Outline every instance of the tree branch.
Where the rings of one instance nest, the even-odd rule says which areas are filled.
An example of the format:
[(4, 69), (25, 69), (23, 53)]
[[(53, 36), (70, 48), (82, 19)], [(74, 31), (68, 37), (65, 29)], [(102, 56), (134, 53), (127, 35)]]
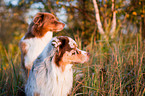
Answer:
[(110, 32), (111, 35), (113, 35), (113, 33), (116, 29), (116, 12), (114, 8), (114, 0), (112, 0), (112, 9), (113, 15), (112, 24)]
[(93, 0), (93, 2), (95, 10), (96, 19), (98, 27), (99, 33), (103, 35), (105, 34), (104, 29), (103, 31), (101, 20), (100, 22), (100, 17), (98, 7), (96, 0)]

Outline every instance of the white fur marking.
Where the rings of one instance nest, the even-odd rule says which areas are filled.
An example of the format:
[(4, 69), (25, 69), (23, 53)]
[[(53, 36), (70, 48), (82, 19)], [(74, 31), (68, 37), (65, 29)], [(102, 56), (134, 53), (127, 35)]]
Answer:
[(74, 40), (69, 37), (68, 36), (69, 40), (69, 44), (71, 48), (75, 48), (77, 44), (76, 43)]
[[(50, 64), (47, 64), (49, 61), (45, 60), (45, 61), (37, 66), (35, 66), (35, 68), (32, 73), (32, 70), (31, 70), (29, 78), (26, 85), (25, 91), (27, 96), (31, 96), (35, 95), (33, 93), (35, 92), (40, 93), (40, 96), (67, 96), (67, 94), (71, 91), (73, 80), (73, 76), (72, 67), (71, 69), (72, 65), (70, 64), (66, 65), (64, 72), (62, 72), (62, 69), (55, 64), (51, 62)], [(46, 72), (45, 68), (47, 68), (48, 71)], [(45, 67), (45, 63), (46, 61), (46, 66)]]
[[(55, 63), (55, 59), (56, 53), (58, 49), (53, 46), (52, 45), (53, 40), (57, 39), (55, 38), (53, 38), (48, 44), (40, 55), (41, 61), (40, 59), (36, 59), (34, 63), (33, 68), (31, 69), (29, 77), (27, 83), (25, 87), (25, 92), (27, 96), (33, 96), (35, 92), (39, 94), (41, 95), (39, 96), (67, 96), (68, 94), (71, 90), (73, 82), (73, 75), (72, 68), (72, 64), (66, 64), (64, 69), (62, 69), (62, 66), (64, 65), (57, 66)], [(76, 48), (76, 50), (77, 50), (81, 51), (82, 55), (81, 60), (79, 60), (80, 63), (84, 62), (85, 59), (85, 62), (87, 57), (88, 59), (87, 52), (80, 50)], [(69, 44), (72, 44), (71, 47), (76, 47), (75, 43), (76, 42), (71, 39), (72, 38), (66, 37), (69, 38)], [(74, 58), (73, 62), (77, 62), (76, 58), (75, 60)], [(71, 53), (73, 52), (69, 52), (67, 54)], [(53, 43), (56, 44), (58, 43)], [(72, 51), (74, 51), (73, 49)], [(66, 61), (68, 61), (67, 59)], [(81, 61), (82, 60), (84, 61)]]
[(54, 44), (54, 47), (57, 47), (62, 44), (60, 43), (62, 42), (58, 41), (60, 40), (55, 37), (53, 42), (51, 43)]
[(21, 41), (25, 43), (26, 45), (27, 43), (26, 47), (27, 53), (25, 57), (24, 58), (25, 63), (24, 61), (24, 63), (26, 68), (27, 68), (31, 69), (33, 64), (33, 62), (40, 54), (43, 50), (44, 48), (51, 39), (53, 34), (53, 32), (49, 32), (51, 31), (47, 32), (44, 36), (45, 37), (40, 38), (34, 37), (36, 38), (24, 39), (23, 37)]

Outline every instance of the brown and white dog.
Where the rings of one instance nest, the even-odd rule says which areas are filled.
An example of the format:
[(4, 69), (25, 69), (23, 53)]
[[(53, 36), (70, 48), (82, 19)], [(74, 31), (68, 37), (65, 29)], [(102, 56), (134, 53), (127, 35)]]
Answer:
[(38, 13), (37, 13), (30, 25), (28, 31), (25, 35), (21, 40), (20, 42), (21, 58), (21, 62), (22, 68), (25, 72), (24, 73), (26, 74), (24, 74), (26, 78), (28, 77), (29, 73), (30, 69), (31, 70), (33, 63), (33, 62), (40, 54), (43, 50), (44, 48), (52, 38), (53, 34), (53, 32), (57, 32), (62, 30), (64, 28), (64, 24), (58, 21), (57, 20), (54, 15), (50, 14), (51, 13), (40, 12)]
[(61, 36), (57, 37), (54, 37), (48, 44), (40, 55), (34, 62), (34, 64), (30, 72), (29, 79), (28, 77), (27, 83), (25, 86), (25, 92), (27, 96), (67, 96), (71, 90), (73, 82), (73, 75), (72, 68), (72, 64), (77, 63), (83, 63), (89, 60), (89, 54), (85, 51), (79, 50), (75, 41), (69, 37), (65, 36)]

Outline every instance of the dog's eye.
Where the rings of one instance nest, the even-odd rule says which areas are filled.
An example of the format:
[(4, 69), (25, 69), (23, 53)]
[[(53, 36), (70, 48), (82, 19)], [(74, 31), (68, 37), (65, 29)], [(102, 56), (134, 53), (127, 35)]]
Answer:
[(79, 53), (76, 49), (76, 51), (72, 53), (72, 55), (79, 54)]
[(51, 17), (51, 19), (54, 19), (54, 17)]
[(73, 52), (72, 55), (75, 55), (75, 52)]

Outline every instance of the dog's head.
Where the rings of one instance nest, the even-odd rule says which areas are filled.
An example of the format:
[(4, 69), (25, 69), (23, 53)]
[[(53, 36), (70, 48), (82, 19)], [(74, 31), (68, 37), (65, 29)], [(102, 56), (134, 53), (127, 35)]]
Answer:
[(56, 49), (57, 47), (57, 52), (56, 52), (54, 61), (58, 66), (67, 64), (78, 63), (83, 63), (88, 61), (89, 59), (89, 53), (88, 53), (85, 51), (83, 51), (77, 48), (77, 44), (76, 43), (72, 38), (65, 36), (58, 36), (60, 37), (55, 37), (52, 42), (52, 44)]
[(52, 14), (44, 12), (41, 12), (37, 13), (33, 20), (32, 25), (34, 25), (30, 27), (32, 27), (32, 30), (33, 34), (37, 35), (41, 35), (40, 36), (44, 34), (49, 31), (57, 32), (62, 30), (64, 28), (65, 24), (61, 23), (62, 22), (57, 21), (56, 17)]

